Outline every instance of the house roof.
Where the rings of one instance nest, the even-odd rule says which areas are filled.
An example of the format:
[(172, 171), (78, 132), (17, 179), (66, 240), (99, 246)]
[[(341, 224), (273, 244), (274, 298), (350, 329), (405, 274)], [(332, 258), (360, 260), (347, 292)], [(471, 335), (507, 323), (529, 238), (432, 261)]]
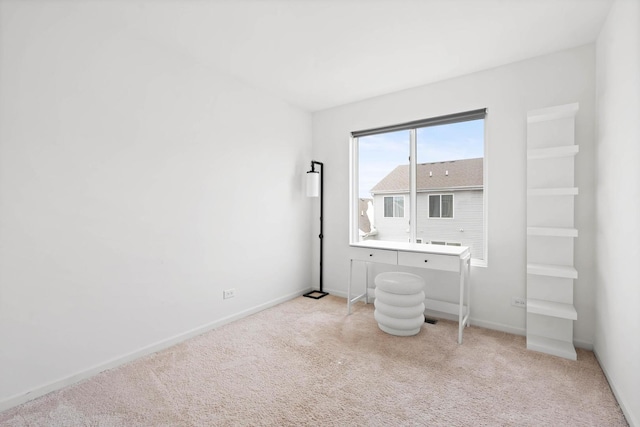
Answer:
[[(483, 186), (483, 158), (476, 158), (470, 159), (417, 164), (417, 191), (422, 191), (477, 187)], [(405, 192), (409, 192), (409, 164), (405, 165), (399, 165), (386, 176), (371, 189), (371, 193), (382, 193)]]

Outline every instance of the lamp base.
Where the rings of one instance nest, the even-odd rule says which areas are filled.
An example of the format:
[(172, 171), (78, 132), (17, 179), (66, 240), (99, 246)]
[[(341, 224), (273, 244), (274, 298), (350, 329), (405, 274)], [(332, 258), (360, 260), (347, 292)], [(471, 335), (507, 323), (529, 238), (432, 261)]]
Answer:
[(326, 292), (318, 291), (314, 290), (303, 295), (305, 297), (307, 297), (315, 299), (319, 299), (324, 297), (325, 296), (330, 295)]

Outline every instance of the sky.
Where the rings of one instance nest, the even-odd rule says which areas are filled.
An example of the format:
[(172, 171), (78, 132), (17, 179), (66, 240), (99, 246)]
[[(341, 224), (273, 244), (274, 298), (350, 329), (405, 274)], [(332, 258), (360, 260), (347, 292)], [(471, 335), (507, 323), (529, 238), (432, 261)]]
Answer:
[[(417, 163), (426, 163), (484, 157), (484, 119), (421, 128), (417, 129)], [(409, 163), (410, 143), (410, 130), (399, 131), (362, 137), (358, 139), (359, 153), (359, 198), (371, 198), (370, 190), (398, 165)]]

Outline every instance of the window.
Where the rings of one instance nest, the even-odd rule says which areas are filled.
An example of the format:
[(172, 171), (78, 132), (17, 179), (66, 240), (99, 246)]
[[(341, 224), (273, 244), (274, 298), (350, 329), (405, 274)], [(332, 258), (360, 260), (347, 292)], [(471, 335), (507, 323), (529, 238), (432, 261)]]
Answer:
[(388, 196), (384, 198), (384, 217), (404, 217), (404, 196)]
[(453, 218), (453, 194), (449, 194), (445, 195), (429, 195), (429, 218)]
[[(486, 172), (484, 167), (486, 110), (482, 109), (361, 131), (352, 132), (351, 196), (352, 200), (351, 241), (380, 240), (395, 242), (444, 242), (470, 246), (473, 260), (484, 260), (486, 249), (486, 194), (484, 183)], [(359, 205), (364, 200), (368, 202), (367, 223), (361, 219)]]

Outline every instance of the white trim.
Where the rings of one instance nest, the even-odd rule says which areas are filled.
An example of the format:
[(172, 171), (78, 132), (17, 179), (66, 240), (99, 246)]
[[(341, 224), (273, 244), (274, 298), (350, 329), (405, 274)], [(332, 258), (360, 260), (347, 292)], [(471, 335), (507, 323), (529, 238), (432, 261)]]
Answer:
[(358, 176), (359, 176), (357, 156), (358, 150), (358, 138), (351, 137), (349, 141), (349, 160), (350, 166), (349, 185), (349, 200), (348, 204), (349, 208), (349, 238), (350, 242), (357, 242), (359, 239), (359, 220), (358, 213), (359, 207), (358, 203), (360, 197), (358, 189)]
[(489, 205), (489, 181), (488, 177), (489, 165), (489, 151), (488, 147), (490, 142), (488, 121), (490, 117), (487, 110), (484, 121), (484, 142), (483, 165), (483, 234), (484, 232), (483, 241), (483, 259), (473, 258), (471, 260), (471, 266), (488, 267), (489, 247), (489, 223), (488, 219)]
[(574, 347), (583, 349), (591, 351), (593, 351), (593, 344), (594, 343), (585, 341), (573, 339), (573, 341)]
[(443, 192), (448, 193), (450, 192), (465, 191), (482, 191), (484, 187), (480, 186), (460, 186), (458, 187), (437, 187), (426, 189), (417, 190), (418, 193)]
[(614, 383), (608, 373), (605, 367), (602, 363), (597, 351), (594, 349), (593, 351), (597, 361), (604, 374), (607, 381), (626, 419), (626, 420), (630, 427), (640, 427), (640, 419), (634, 418), (632, 413), (627, 409), (627, 402), (618, 391)]
[(471, 317), (469, 320), (471, 325), (487, 329), (508, 333), (521, 336), (526, 336), (526, 329), (524, 328), (515, 327), (505, 324), (487, 321), (482, 320)]
[[(417, 234), (417, 193), (432, 193), (452, 195), (455, 203), (455, 191), (461, 191), (478, 190), (483, 191), (483, 259), (471, 258), (471, 266), (488, 267), (489, 240), (488, 201), (488, 171), (489, 167), (488, 156), (489, 133), (487, 123), (489, 118), (488, 109), (484, 108), (484, 117), (477, 120), (483, 120), (483, 186), (469, 186), (419, 190), (415, 187), (417, 168), (417, 143), (416, 128), (410, 129), (410, 190), (406, 193), (410, 194), (409, 231), (409, 241), (415, 241)], [(349, 193), (350, 219), (349, 223), (350, 231), (350, 243), (359, 243), (358, 226), (358, 209), (357, 202), (359, 198), (358, 179), (358, 166), (359, 160), (358, 137), (354, 137), (352, 132), (350, 139), (350, 189)], [(393, 190), (384, 190), (371, 193), (373, 197), (377, 195), (381, 196), (399, 194), (403, 193)], [(455, 204), (454, 202), (452, 218), (432, 217), (427, 213), (427, 219), (455, 219)], [(388, 133), (384, 131), (379, 133)]]
[[(426, 189), (416, 189), (416, 193), (448, 193), (460, 191), (483, 191), (483, 186), (460, 186), (458, 187), (437, 187)], [(391, 194), (408, 194), (408, 191), (388, 190), (379, 190), (371, 193), (374, 196), (378, 195)]]
[(300, 296), (313, 289), (309, 288), (304, 290), (298, 291), (256, 306), (226, 317), (222, 318), (201, 326), (146, 346), (132, 352), (116, 357), (73, 374), (41, 385), (29, 391), (6, 398), (0, 402), (0, 412), (77, 383), (92, 377), (104, 371), (115, 368), (129, 362), (160, 351), (224, 325), (267, 309)]
[[(405, 210), (405, 202), (406, 200), (405, 195), (386, 195), (388, 196), (383, 196), (383, 218), (404, 218), (406, 217)], [(392, 216), (387, 216), (386, 213), (386, 204), (385, 199), (388, 199), (386, 198), (390, 198), (394, 199), (392, 202)], [(396, 215), (396, 198), (402, 198), (402, 216), (398, 215)]]
[(417, 235), (417, 220), (418, 216), (417, 211), (417, 156), (417, 130), (414, 128), (410, 130), (410, 185), (409, 183), (410, 191), (410, 215), (409, 219), (410, 241), (416, 241)]
[[(427, 216), (430, 221), (432, 219), (437, 220), (451, 220), (455, 219), (455, 200), (454, 193), (437, 193), (435, 194), (428, 194), (427, 202)], [(452, 217), (442, 217), (442, 196), (446, 195), (452, 195)], [(432, 217), (430, 208), (431, 204), (431, 196), (439, 196), (440, 203), (440, 208), (439, 210), (440, 216), (436, 217)]]

